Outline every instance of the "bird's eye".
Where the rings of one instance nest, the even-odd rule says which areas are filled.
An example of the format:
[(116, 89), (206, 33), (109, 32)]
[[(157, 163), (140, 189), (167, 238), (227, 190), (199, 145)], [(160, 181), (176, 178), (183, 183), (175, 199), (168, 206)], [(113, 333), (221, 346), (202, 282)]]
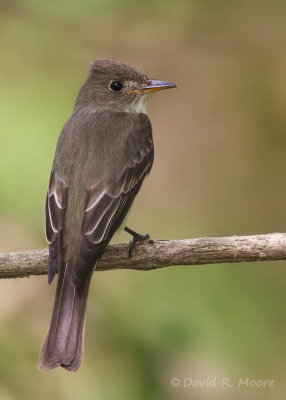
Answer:
[(122, 88), (123, 86), (121, 82), (117, 81), (112, 81), (109, 86), (109, 88), (113, 91), (119, 92)]

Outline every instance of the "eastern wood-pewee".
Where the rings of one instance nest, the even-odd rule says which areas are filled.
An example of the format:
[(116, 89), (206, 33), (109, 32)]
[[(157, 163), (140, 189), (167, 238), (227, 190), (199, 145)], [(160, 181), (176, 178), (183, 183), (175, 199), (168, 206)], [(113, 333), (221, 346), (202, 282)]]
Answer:
[(91, 64), (88, 78), (80, 90), (71, 116), (64, 126), (58, 139), (46, 201), (46, 234), (49, 245), (49, 266), (48, 281), (51, 283), (58, 269), (58, 280), (52, 317), (48, 334), (39, 357), (38, 366), (39, 370), (48, 370), (60, 366), (72, 371), (77, 370), (81, 364), (83, 349), (83, 331), (88, 290), (95, 264), (115, 232), (119, 228), (153, 163), (153, 145), (151, 125), (146, 113), (146, 101), (150, 92), (176, 87), (165, 81), (151, 80), (144, 74), (136, 69), (121, 62), (106, 60), (97, 60)]

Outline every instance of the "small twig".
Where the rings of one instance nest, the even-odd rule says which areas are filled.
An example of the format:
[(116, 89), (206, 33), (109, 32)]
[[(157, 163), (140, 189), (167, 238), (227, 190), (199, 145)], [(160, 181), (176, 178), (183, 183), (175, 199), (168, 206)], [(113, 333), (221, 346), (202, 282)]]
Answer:
[[(100, 271), (118, 269), (148, 270), (165, 267), (179, 265), (189, 265), (242, 262), (286, 260), (286, 233), (274, 233), (270, 234), (248, 236), (216, 237), (191, 239), (177, 240), (150, 240), (138, 244), (132, 253), (132, 258), (128, 256), (129, 244), (109, 245), (101, 258), (96, 269)], [(0, 278), (7, 278), (26, 277), (32, 275), (42, 275), (47, 274), (48, 250), (37, 250), (0, 254)]]

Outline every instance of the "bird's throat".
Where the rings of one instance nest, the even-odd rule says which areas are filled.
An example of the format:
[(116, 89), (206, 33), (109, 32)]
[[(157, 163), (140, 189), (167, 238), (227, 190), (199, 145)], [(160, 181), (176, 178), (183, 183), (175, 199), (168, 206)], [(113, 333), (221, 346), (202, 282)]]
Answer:
[(148, 96), (146, 95), (141, 95), (135, 99), (131, 104), (126, 107), (124, 111), (130, 113), (142, 113), (147, 114), (147, 100)]

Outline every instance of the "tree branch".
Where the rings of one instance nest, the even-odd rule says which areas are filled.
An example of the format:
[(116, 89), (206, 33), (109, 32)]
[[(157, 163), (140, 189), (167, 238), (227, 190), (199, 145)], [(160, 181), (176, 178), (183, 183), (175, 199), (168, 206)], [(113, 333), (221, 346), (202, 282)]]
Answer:
[[(165, 267), (179, 265), (191, 265), (259, 261), (265, 261), (286, 260), (286, 233), (273, 233), (263, 235), (203, 238), (179, 240), (149, 240), (143, 243), (139, 243), (132, 252), (132, 258), (128, 257), (128, 244), (121, 244), (108, 246), (97, 266), (96, 270), (102, 271), (106, 270), (119, 269), (148, 270)], [(47, 274), (48, 254), (48, 249), (37, 250), (0, 254), (0, 278), (6, 278), (27, 277), (31, 275), (42, 275)]]

